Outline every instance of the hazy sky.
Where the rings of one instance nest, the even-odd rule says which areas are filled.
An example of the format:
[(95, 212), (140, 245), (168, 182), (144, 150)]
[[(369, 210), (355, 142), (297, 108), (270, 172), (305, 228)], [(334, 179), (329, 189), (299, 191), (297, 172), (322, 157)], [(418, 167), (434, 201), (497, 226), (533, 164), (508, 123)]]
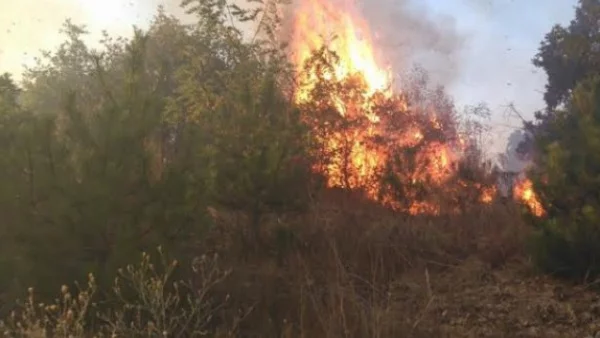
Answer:
[[(374, 0), (389, 4), (410, 2), (415, 11), (421, 11), (431, 17), (442, 17), (453, 22), (453, 27), (463, 39), (459, 50), (454, 52), (459, 60), (458, 64), (448, 64), (448, 68), (452, 67), (452, 77), (447, 84), (459, 107), (468, 104), (474, 104), (481, 101), (487, 102), (494, 112), (493, 119), (492, 148), (495, 152), (503, 147), (511, 129), (502, 125), (520, 126), (520, 120), (506, 116), (504, 106), (511, 102), (528, 117), (532, 117), (534, 111), (543, 107), (542, 93), (546, 79), (544, 73), (535, 70), (531, 64), (531, 60), (541, 40), (554, 24), (568, 22), (574, 15), (575, 0)], [(98, 33), (103, 29), (119, 34), (130, 33), (132, 24), (143, 25), (153, 15), (158, 4), (167, 2), (167, 9), (175, 10), (178, 0), (22, 0), (16, 1), (0, 0), (0, 72), (8, 71), (18, 74), (23, 63), (31, 63), (40, 49), (50, 49), (63, 40), (58, 34), (59, 27), (67, 17), (74, 18), (74, 23), (85, 23), (91, 32)], [(434, 71), (444, 72), (445, 64), (438, 61)]]
[(467, 104), (485, 100), (494, 111), (493, 122), (495, 129), (492, 135), (496, 148), (503, 144), (512, 130), (499, 124), (521, 126), (518, 118), (509, 118), (504, 113), (506, 104), (512, 102), (528, 118), (532, 118), (534, 111), (544, 107), (542, 92), (547, 79), (545, 73), (534, 68), (531, 62), (541, 41), (554, 24), (567, 24), (574, 16), (575, 0), (422, 0), (438, 11), (455, 17), (460, 30), (469, 36), (462, 52), (461, 74), (451, 86), (451, 91), (458, 104)]

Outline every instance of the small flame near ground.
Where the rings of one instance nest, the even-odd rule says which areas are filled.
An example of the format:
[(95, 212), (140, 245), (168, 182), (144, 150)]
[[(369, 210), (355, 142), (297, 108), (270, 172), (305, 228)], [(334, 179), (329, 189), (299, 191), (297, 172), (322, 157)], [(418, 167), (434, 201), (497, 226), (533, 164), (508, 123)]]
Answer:
[(541, 203), (536, 193), (533, 188), (533, 184), (531, 180), (524, 178), (526, 179), (519, 180), (515, 185), (513, 191), (513, 195), (516, 200), (522, 203), (528, 207), (532, 214), (538, 217), (544, 216), (546, 212)]

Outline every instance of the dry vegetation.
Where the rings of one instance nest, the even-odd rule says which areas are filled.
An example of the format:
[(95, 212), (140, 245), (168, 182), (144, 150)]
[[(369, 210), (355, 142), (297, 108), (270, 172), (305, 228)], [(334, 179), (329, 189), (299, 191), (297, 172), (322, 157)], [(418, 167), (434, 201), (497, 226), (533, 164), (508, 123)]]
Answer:
[[(262, 337), (580, 337), (600, 329), (597, 325), (600, 316), (599, 297), (584, 287), (573, 287), (534, 273), (524, 252), (528, 229), (520, 220), (515, 205), (498, 203), (472, 210), (464, 215), (441, 217), (402, 216), (348, 194), (328, 190), (304, 215), (267, 219), (258, 243), (249, 244), (246, 219), (227, 212), (211, 210), (218, 221), (197, 259), (192, 264), (189, 282), (177, 281), (176, 263), (169, 261), (161, 251), (154, 255), (159, 261), (144, 254), (140, 263), (120, 271), (114, 287), (100, 292), (91, 275), (87, 288), (72, 293), (64, 286), (59, 300), (52, 305), (36, 304), (34, 289), (22, 308), (4, 322), (5, 336), (42, 336), (43, 331), (50, 330), (59, 336), (88, 336), (86, 329), (94, 328), (98, 336), (139, 337), (225, 336)], [(188, 271), (188, 265), (177, 268)]]

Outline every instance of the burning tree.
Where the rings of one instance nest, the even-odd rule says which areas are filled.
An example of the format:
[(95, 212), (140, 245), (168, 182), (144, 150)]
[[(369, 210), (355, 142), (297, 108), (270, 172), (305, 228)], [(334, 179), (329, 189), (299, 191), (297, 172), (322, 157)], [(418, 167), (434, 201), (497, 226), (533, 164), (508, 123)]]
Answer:
[(414, 214), (423, 213), (438, 214), (443, 203), (462, 201), (466, 190), (476, 190), (475, 201), (487, 203), (492, 201), (496, 189), (479, 181), (461, 179), (459, 169), (467, 144), (465, 139), (460, 136), (454, 106), (441, 87), (429, 91), (426, 76), (416, 77), (402, 84), (403, 90), (398, 90), (392, 81), (391, 71), (379, 64), (367, 25), (347, 3), (345, 8), (334, 8), (330, 1), (306, 0), (295, 11), (291, 46), (293, 60), (299, 73), (295, 93), (295, 101), (299, 106), (316, 142), (314, 170), (326, 176), (327, 186), (361, 191), (369, 198), (396, 209)]

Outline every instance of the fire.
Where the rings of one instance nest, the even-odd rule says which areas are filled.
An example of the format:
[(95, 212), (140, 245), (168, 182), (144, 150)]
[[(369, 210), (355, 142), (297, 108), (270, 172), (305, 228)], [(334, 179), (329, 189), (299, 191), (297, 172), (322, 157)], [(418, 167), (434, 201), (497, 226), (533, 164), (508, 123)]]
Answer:
[[(334, 133), (324, 141), (326, 149), (331, 150), (330, 160), (326, 167), (326, 171), (328, 175), (328, 186), (333, 187), (358, 188), (368, 186), (370, 178), (377, 174), (377, 169), (384, 165), (385, 157), (382, 151), (369, 147), (363, 142), (365, 135), (373, 132), (372, 128), (365, 133), (361, 130), (352, 130), (345, 133), (338, 132)], [(346, 155), (343, 150), (347, 151)]]
[[(428, 134), (444, 132), (444, 122), (439, 120), (434, 109), (426, 107), (421, 115), (409, 111), (406, 96), (394, 90), (390, 68), (379, 63), (374, 42), (366, 21), (361, 18), (349, 0), (297, 0), (300, 2), (294, 10), (291, 40), (291, 56), (298, 72), (298, 83), (295, 93), (295, 101), (309, 112), (313, 106), (320, 115), (330, 111), (332, 106), (337, 119), (327, 115), (320, 119), (311, 115), (309, 119), (314, 126), (315, 138), (323, 150), (319, 156), (325, 162), (315, 165), (315, 169), (326, 176), (328, 186), (362, 190), (371, 198), (393, 207), (402, 209), (412, 214), (426, 213), (439, 214), (439, 208), (430, 201), (422, 200), (424, 193), (404, 192), (403, 197), (411, 202), (407, 205), (396, 204), (393, 198), (381, 193), (380, 178), (393, 156), (402, 153), (402, 149), (413, 151), (416, 164), (401, 164), (393, 169), (399, 180), (415, 187), (422, 185), (442, 185), (452, 176), (454, 164), (458, 158), (456, 149), (461, 145), (454, 146), (442, 139), (428, 139)], [(324, 62), (324, 65), (311, 66), (316, 52), (325, 46), (336, 55), (335, 62)], [(320, 85), (326, 85), (327, 94), (315, 94)], [(409, 166), (408, 172), (404, 165)]]
[(430, 203), (422, 202), (414, 202), (409, 208), (408, 212), (412, 215), (423, 214), (431, 214), (436, 215), (440, 213), (439, 207)]
[(433, 142), (417, 155), (417, 161), (424, 165), (416, 174), (415, 181), (421, 181), (430, 180), (435, 183), (441, 184), (453, 173), (451, 165), (454, 155), (452, 151), (444, 144)]
[[(497, 187), (474, 182), (468, 183), (450, 179), (457, 173), (456, 166), (467, 146), (467, 140), (460, 136), (447, 120), (440, 119), (439, 112), (428, 104), (416, 110), (409, 106), (407, 96), (393, 88), (391, 70), (380, 63), (368, 24), (360, 16), (349, 0), (296, 0), (300, 3), (294, 8), (291, 41), (291, 56), (298, 74), (298, 83), (295, 89), (295, 99), (302, 109), (309, 112), (307, 119), (311, 125), (320, 151), (314, 169), (325, 176), (328, 186), (364, 191), (368, 197), (392, 207), (413, 214), (439, 214), (441, 210), (436, 195), (467, 203), (458, 191), (478, 191), (477, 203), (492, 204), (498, 194)], [(529, 180), (522, 180), (514, 187), (514, 195), (517, 200), (527, 205), (536, 216), (542, 216), (545, 212)], [(384, 187), (381, 182), (383, 172), (392, 175), (392, 187)], [(336, 56), (314, 54), (324, 48)], [(401, 191), (393, 191), (399, 185)]]
[(513, 191), (513, 195), (516, 200), (521, 202), (525, 204), (536, 217), (541, 217), (546, 213), (537, 195), (533, 189), (533, 183), (528, 179), (522, 179), (515, 184)]
[[(391, 71), (380, 66), (376, 60), (368, 26), (365, 21), (351, 14), (352, 6), (348, 3), (344, 3), (349, 11), (342, 11), (326, 0), (304, 0), (296, 10), (292, 46), (295, 63), (301, 71), (306, 60), (310, 58), (315, 50), (320, 49), (326, 42), (330, 49), (336, 52), (339, 58), (334, 70), (333, 74), (324, 74), (325, 78), (334, 76), (339, 79), (346, 78), (359, 73), (367, 85), (366, 95), (370, 96), (377, 92), (382, 92), (390, 96)], [(310, 83), (318, 78), (316, 73), (299, 72), (306, 77), (302, 79), (305, 84), (297, 93), (297, 101), (305, 101), (308, 97), (308, 93), (313, 87)]]
[(497, 193), (497, 190), (495, 186), (491, 186), (493, 187), (484, 187), (481, 189), (480, 202), (484, 203), (485, 204), (489, 204), (493, 202)]
[[(296, 102), (303, 103), (311, 101), (311, 92), (319, 80), (334, 80), (342, 81), (350, 79), (360, 80), (362, 86), (361, 97), (346, 97), (338, 95), (332, 99), (339, 114), (349, 119), (364, 116), (370, 121), (370, 125), (348, 130), (335, 130), (325, 135), (319, 140), (328, 151), (329, 162), (323, 169), (327, 174), (329, 187), (364, 188), (384, 164), (386, 159), (385, 151), (369, 144), (368, 139), (380, 134), (379, 126), (380, 118), (372, 112), (372, 97), (378, 93), (388, 98), (392, 96), (390, 71), (380, 66), (376, 59), (367, 24), (357, 16), (352, 15), (353, 7), (348, 3), (344, 3), (346, 11), (342, 11), (332, 3), (326, 0), (303, 0), (295, 10), (292, 44), (293, 58), (300, 76), (300, 85), (296, 92)], [(304, 69), (306, 62), (312, 57), (315, 50), (319, 50), (325, 45), (339, 57), (332, 70)], [(374, 198), (375, 190), (366, 191)]]

